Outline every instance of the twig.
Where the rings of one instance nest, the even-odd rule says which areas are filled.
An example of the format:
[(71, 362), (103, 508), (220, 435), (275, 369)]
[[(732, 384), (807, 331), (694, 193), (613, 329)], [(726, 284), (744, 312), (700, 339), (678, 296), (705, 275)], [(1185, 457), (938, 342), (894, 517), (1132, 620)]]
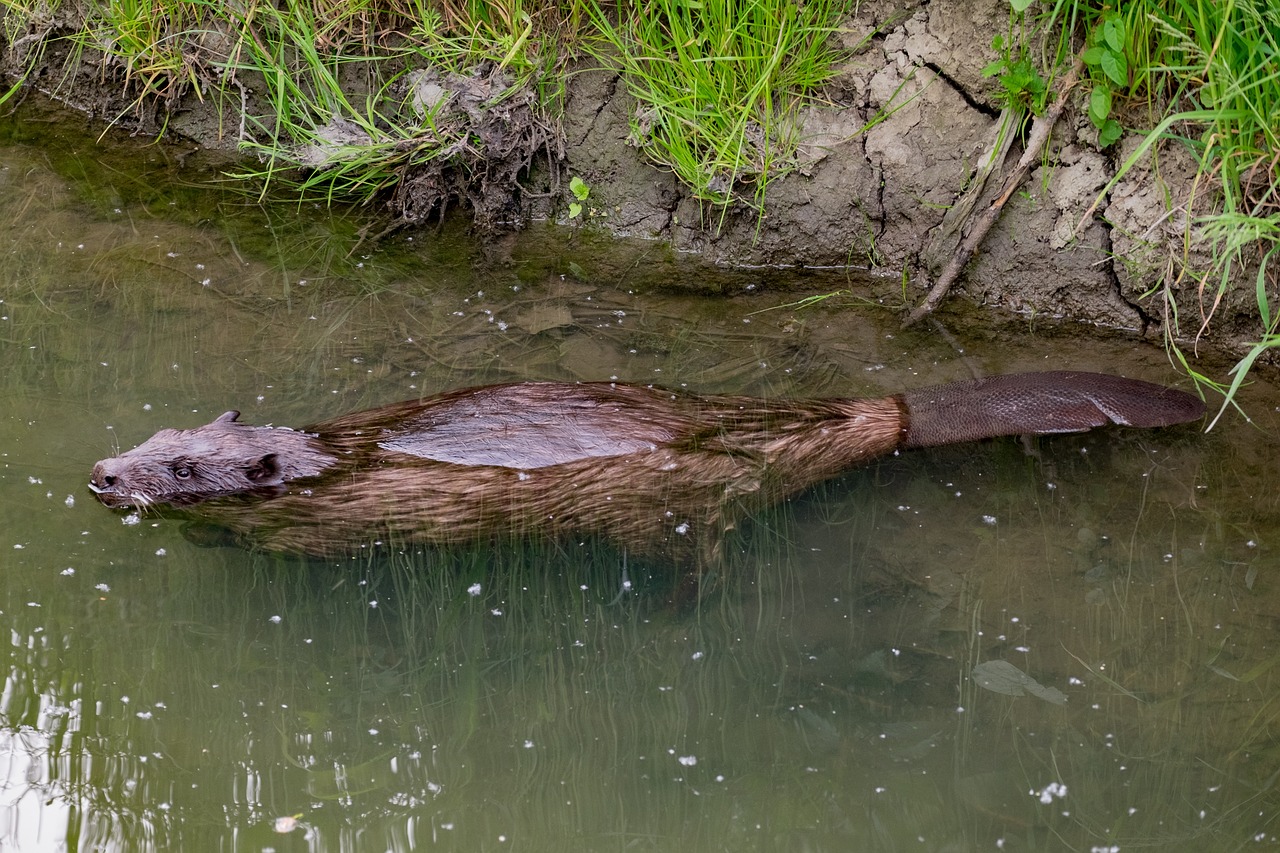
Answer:
[(1083, 68), (1082, 55), (1078, 55), (1070, 71), (1063, 79), (1054, 102), (1047, 111), (1033, 122), (1023, 154), (1003, 185), (1000, 194), (975, 220), (973, 229), (961, 243), (934, 286), (924, 300), (912, 311), (903, 324), (904, 328), (909, 327), (934, 310), (946, 296), (997, 220), (1005, 204), (1029, 173), (1031, 167), (1038, 159), (1050, 136), (1051, 131), (1065, 107), (1068, 95), (1076, 83)]

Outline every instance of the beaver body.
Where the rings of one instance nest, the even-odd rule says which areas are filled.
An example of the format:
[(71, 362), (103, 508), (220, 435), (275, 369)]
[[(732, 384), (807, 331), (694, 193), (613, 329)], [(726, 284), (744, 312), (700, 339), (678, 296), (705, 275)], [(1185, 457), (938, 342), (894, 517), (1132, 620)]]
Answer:
[(600, 535), (635, 553), (707, 557), (725, 531), (746, 515), (876, 456), (902, 448), (936, 446), (1005, 435), (1071, 433), (1111, 424), (1153, 428), (1195, 420), (1205, 411), (1200, 399), (1159, 385), (1102, 374), (1053, 372), (1009, 375), (868, 399), (768, 400), (736, 396), (705, 396), (621, 383), (521, 383), (469, 389), (342, 416), (298, 430), (240, 424), (237, 411), (190, 430), (163, 429), (139, 447), (95, 464), (89, 487), (107, 507), (178, 508), (183, 515), (225, 527), (247, 543), (273, 550), (325, 555), (351, 551), (376, 542), (458, 544), (495, 536)]

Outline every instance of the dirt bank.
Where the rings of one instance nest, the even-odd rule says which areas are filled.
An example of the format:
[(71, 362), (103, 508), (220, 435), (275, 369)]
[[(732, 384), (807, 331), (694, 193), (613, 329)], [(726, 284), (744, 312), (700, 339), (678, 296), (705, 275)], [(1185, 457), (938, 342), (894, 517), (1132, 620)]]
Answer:
[[(870, 30), (881, 32), (846, 63), (824, 93), (830, 105), (805, 112), (802, 167), (769, 185), (765, 217), (759, 222), (753, 210), (734, 210), (720, 225), (665, 172), (644, 162), (626, 140), (632, 102), (607, 71), (586, 72), (574, 78), (566, 123), (566, 171), (583, 175), (598, 193), (610, 229), (655, 238), (726, 264), (865, 265), (896, 275), (905, 269), (919, 291), (940, 270), (960, 236), (946, 215), (972, 181), (977, 162), (996, 145), (1000, 121), (995, 82), (982, 76), (982, 69), (997, 58), (990, 36), (1006, 25), (1007, 4), (992, 0), (964, 4), (864, 3), (846, 31), (851, 42)], [(1184, 332), (1196, 333), (1202, 304), (1195, 286), (1165, 280), (1183, 266), (1184, 219), (1196, 166), (1186, 150), (1161, 148), (1157, 173), (1148, 157), (1121, 182), (1092, 217), (1084, 215), (1140, 139), (1134, 134), (1101, 153), (1078, 90), (1028, 181), (1011, 200), (962, 280), (962, 293), (975, 302), (1025, 313), (1074, 319), (1150, 333), (1166, 314), (1162, 301), (1146, 294), (1166, 288), (1177, 299)], [(1224, 341), (1258, 335), (1248, 299), (1221, 312), (1210, 335)], [(1191, 268), (1207, 269), (1207, 259), (1192, 254)], [(1016, 142), (1005, 160), (1011, 165), (1021, 153)]]
[[(443, 203), (461, 201), (488, 225), (567, 217), (568, 176), (579, 176), (591, 187), (589, 227), (666, 242), (678, 250), (696, 253), (717, 264), (851, 266), (909, 275), (916, 299), (945, 263), (967, 223), (950, 212), (972, 182), (976, 166), (997, 143), (1001, 120), (995, 84), (981, 70), (997, 57), (990, 40), (1007, 26), (1007, 2), (995, 0), (956, 4), (882, 1), (861, 4), (842, 35), (852, 49), (869, 31), (877, 34), (847, 60), (824, 91), (825, 104), (800, 116), (804, 141), (799, 167), (769, 184), (763, 219), (752, 209), (708, 210), (628, 140), (635, 103), (614, 73), (594, 67), (577, 67), (569, 78), (566, 112), (558, 130), (541, 126), (527, 115), (483, 113), (476, 98), (459, 98), (459, 115), (476, 138), (504, 141), (493, 161), (478, 172), (413, 175), (399, 190), (400, 212), (421, 223)], [(1184, 337), (1195, 334), (1206, 306), (1194, 282), (1180, 272), (1207, 269), (1207, 259), (1184, 249), (1186, 212), (1196, 165), (1185, 151), (1166, 145), (1155, 170), (1149, 159), (1129, 173), (1092, 215), (1085, 215), (1139, 139), (1134, 135), (1100, 153), (1078, 90), (1028, 180), (1008, 204), (952, 297), (1029, 314), (1067, 318), (1153, 334), (1169, 313), (1161, 294), (1174, 297)], [(54, 48), (31, 84), (73, 106), (146, 132), (185, 136), (204, 147), (235, 150), (238, 104), (187, 92), (134, 109), (126, 93), (87, 58), (72, 76), (55, 71), (66, 58)], [(1218, 311), (1208, 337), (1229, 351), (1260, 334), (1250, 287)], [(23, 44), (17, 39), (7, 52), (11, 72), (21, 66)], [(1004, 160), (1010, 165), (1021, 153), (1016, 141)], [(245, 101), (255, 98), (253, 85), (240, 85)], [(989, 204), (993, 188), (976, 205)]]

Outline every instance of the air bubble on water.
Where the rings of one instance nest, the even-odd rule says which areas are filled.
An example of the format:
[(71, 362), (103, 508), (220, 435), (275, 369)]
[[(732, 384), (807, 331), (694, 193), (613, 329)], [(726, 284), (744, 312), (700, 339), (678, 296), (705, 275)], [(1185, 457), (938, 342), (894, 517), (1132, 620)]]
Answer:
[(276, 818), (273, 824), (274, 831), (281, 834), (285, 834), (293, 831), (299, 827), (299, 821), (297, 817), (289, 816)]
[(1031, 796), (1037, 797), (1042, 804), (1051, 804), (1055, 799), (1064, 799), (1067, 795), (1067, 785), (1057, 782), (1051, 782), (1039, 792), (1032, 790), (1028, 792)]

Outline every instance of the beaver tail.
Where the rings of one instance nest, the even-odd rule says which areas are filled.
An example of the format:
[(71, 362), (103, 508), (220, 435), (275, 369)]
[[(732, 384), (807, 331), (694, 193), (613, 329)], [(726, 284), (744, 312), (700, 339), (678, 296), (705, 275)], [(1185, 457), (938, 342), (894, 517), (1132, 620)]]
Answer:
[(1204, 416), (1204, 402), (1189, 394), (1152, 383), (1103, 374), (1059, 371), (1003, 375), (903, 393), (905, 420), (903, 448), (938, 446), (1006, 435), (1072, 433), (1112, 424), (1145, 428), (1162, 427), (1191, 421)]

